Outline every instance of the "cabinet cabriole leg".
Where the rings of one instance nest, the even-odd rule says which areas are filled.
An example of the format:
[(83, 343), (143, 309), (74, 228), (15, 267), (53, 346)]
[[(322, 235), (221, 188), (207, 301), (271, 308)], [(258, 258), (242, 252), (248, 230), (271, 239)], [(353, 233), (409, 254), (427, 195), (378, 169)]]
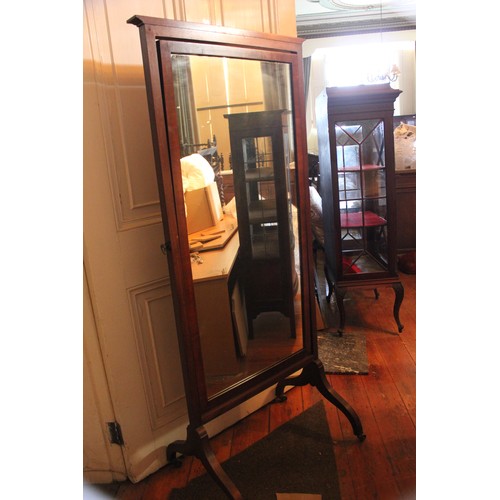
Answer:
[(395, 294), (394, 313), (394, 317), (398, 327), (398, 332), (400, 333), (403, 331), (404, 325), (402, 325), (400, 321), (399, 314), (400, 307), (404, 297), (404, 289), (402, 283), (393, 283), (393, 287)]

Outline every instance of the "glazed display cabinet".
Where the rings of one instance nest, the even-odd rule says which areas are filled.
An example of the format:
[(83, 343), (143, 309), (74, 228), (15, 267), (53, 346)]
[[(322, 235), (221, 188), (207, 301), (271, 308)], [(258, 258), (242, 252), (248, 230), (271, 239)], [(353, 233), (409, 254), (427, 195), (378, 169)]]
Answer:
[(350, 288), (373, 288), (378, 299), (378, 287), (389, 286), (395, 290), (394, 316), (400, 333), (404, 329), (399, 319), (399, 309), (405, 293), (397, 273), (397, 249), (395, 202), (395, 172), (393, 122), (394, 101), (402, 91), (392, 89), (389, 84), (327, 88), (318, 96), (316, 104), (322, 201), (325, 236), (325, 248), (326, 274), (329, 286), (327, 300), (334, 292), (340, 315), (339, 333), (343, 332), (345, 323), (344, 296)]
[(234, 179), (234, 190), (237, 203), (238, 226), (240, 242), (239, 258), (243, 276), (247, 314), (249, 321), (249, 337), (253, 337), (253, 321), (261, 312), (278, 311), (290, 319), (290, 336), (295, 337), (294, 318), (294, 300), (297, 290), (297, 276), (294, 266), (293, 254), (294, 242), (292, 225), (293, 221), (290, 173), (290, 154), (288, 124), (288, 113), (282, 109), (258, 112), (229, 114), (225, 115), (228, 121), (232, 155), (231, 162)]

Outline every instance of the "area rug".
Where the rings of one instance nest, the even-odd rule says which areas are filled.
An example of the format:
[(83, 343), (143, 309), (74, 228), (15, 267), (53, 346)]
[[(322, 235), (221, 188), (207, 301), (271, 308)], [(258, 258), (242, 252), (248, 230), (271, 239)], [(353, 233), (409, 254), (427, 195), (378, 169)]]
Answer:
[(335, 330), (335, 333), (326, 330), (317, 332), (318, 346), (318, 356), (324, 366), (326, 373), (337, 374), (368, 374), (369, 370), (369, 366), (366, 349), (366, 340), (364, 334), (356, 333), (344, 332), (341, 337)]
[[(333, 499), (340, 498), (340, 494), (333, 445), (325, 412), (324, 403), (321, 401), (298, 416), (278, 428), (264, 438), (222, 464), (223, 468), (240, 491), (244, 499), (253, 500), (276, 500), (276, 493), (296, 493), (321, 495), (323, 499)], [(203, 499), (224, 500), (228, 498), (207, 473), (190, 482), (185, 488), (173, 490), (169, 498), (173, 500), (198, 500)]]

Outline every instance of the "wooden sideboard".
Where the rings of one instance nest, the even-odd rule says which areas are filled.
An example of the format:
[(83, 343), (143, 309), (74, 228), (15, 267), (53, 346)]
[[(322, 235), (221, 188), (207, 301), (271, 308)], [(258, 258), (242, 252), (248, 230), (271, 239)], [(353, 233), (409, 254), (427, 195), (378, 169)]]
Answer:
[(416, 249), (416, 169), (409, 170), (396, 170), (395, 182), (396, 186), (396, 212), (397, 234), (397, 249), (399, 253)]
[(191, 265), (193, 277), (195, 297), (205, 373), (207, 377), (214, 377), (237, 374), (241, 369), (240, 361), (243, 353), (238, 347), (247, 336), (243, 331), (239, 337), (233, 327), (233, 321), (236, 313), (243, 308), (243, 304), (235, 302), (234, 289), (238, 286), (235, 267), (239, 246), (239, 238), (236, 231), (223, 248), (199, 252), (199, 260), (193, 260)]

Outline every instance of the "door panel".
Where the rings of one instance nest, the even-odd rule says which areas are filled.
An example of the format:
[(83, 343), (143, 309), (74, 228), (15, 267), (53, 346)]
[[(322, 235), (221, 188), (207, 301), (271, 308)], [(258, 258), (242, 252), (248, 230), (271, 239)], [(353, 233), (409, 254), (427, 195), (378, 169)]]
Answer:
[(170, 329), (174, 313), (172, 302), (170, 283), (166, 279), (137, 287), (129, 291), (139, 352), (143, 377), (145, 381), (149, 407), (151, 428), (156, 430), (180, 417), (184, 417), (187, 411), (184, 395), (181, 364), (178, 356), (173, 357), (171, 353), (178, 353), (177, 339), (176, 335), (164, 335)]

